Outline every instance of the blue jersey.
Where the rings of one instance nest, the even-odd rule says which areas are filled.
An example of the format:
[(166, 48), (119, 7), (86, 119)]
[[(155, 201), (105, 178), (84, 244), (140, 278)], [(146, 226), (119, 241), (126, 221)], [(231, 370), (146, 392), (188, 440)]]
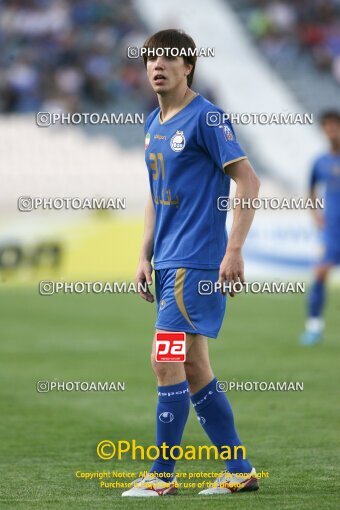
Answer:
[(340, 245), (340, 154), (335, 155), (335, 154), (328, 153), (319, 157), (314, 163), (311, 175), (310, 186), (313, 187), (318, 184), (322, 184), (325, 186), (324, 195), (325, 209), (324, 213), (325, 223), (324, 231), (326, 244), (328, 243)]
[(223, 111), (198, 94), (189, 104), (167, 121), (161, 122), (159, 117), (160, 107), (153, 111), (147, 119), (145, 126), (145, 136), (146, 162), (149, 173), (150, 188), (155, 208), (154, 269), (180, 268), (218, 269), (225, 253), (227, 241), (226, 226), (226, 211), (219, 210), (217, 197), (229, 195), (230, 178), (225, 172), (226, 167), (233, 162), (247, 158), (236, 140), (234, 130), (229, 122), (223, 122)]

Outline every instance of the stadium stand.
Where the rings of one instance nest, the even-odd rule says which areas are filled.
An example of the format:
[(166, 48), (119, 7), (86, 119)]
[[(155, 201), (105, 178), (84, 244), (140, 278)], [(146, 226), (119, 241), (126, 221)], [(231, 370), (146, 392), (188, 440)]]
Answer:
[(340, 107), (340, 2), (336, 0), (305, 0), (298, 2), (291, 0), (270, 1), (266, 0), (231, 0), (230, 4), (243, 22), (261, 52), (302, 103), (311, 111), (318, 115), (323, 110), (329, 108)]
[(117, 0), (113, 9), (112, 2), (105, 0), (56, 0), (1, 0), (0, 5), (0, 41), (1, 97), (0, 108), (2, 112), (29, 112), (41, 109), (46, 110), (59, 108), (66, 111), (82, 111), (92, 107), (105, 106), (127, 98), (146, 98), (146, 104), (150, 94), (146, 85), (142, 66), (130, 61), (126, 57), (127, 38), (145, 37), (145, 29), (130, 0)]

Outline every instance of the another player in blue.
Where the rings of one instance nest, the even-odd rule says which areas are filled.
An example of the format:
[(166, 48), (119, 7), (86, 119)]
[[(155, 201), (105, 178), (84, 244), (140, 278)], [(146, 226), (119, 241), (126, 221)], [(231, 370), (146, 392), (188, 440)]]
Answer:
[[(226, 303), (226, 295), (219, 290), (208, 290), (217, 282), (244, 281), (242, 248), (254, 216), (254, 210), (236, 208), (228, 245), (226, 230), (226, 212), (218, 207), (218, 197), (229, 195), (230, 177), (237, 183), (237, 197), (251, 199), (258, 195), (259, 181), (237, 141), (231, 124), (223, 118), (223, 111), (190, 89), (197, 59), (187, 51), (196, 47), (193, 41), (186, 33), (175, 30), (164, 30), (151, 37), (145, 44), (145, 48), (178, 48), (188, 52), (184, 57), (146, 56), (145, 63), (150, 83), (158, 98), (159, 107), (149, 115), (145, 125), (146, 164), (149, 172), (150, 194), (146, 208), (144, 237), (136, 281), (152, 285), (152, 258), (154, 262), (157, 309), (156, 331), (186, 331), (186, 363), (156, 362), (154, 340), (151, 359), (158, 382), (158, 403), (156, 415), (157, 446), (164, 442), (169, 446), (180, 445), (182, 436), (189, 412), (191, 400), (199, 421), (213, 444), (220, 448), (223, 444), (232, 447), (242, 444), (236, 432), (232, 410), (225, 393), (218, 391), (217, 380), (210, 365), (207, 338), (216, 338), (222, 324)], [(175, 494), (174, 459), (161, 457), (153, 463), (148, 475), (134, 484), (123, 496), (158, 496)], [(241, 455), (226, 462), (226, 470), (213, 487), (203, 490), (200, 494), (230, 494), (237, 491), (257, 490), (258, 486), (255, 470), (247, 459)], [(148, 291), (140, 295), (149, 302), (155, 301), (153, 295)], [(208, 289), (199, 282), (210, 282)]]
[(328, 111), (321, 116), (321, 125), (330, 145), (330, 151), (318, 157), (313, 166), (310, 182), (310, 196), (315, 199), (319, 190), (320, 184), (324, 189), (325, 213), (313, 208), (314, 219), (322, 237), (323, 254), (315, 269), (314, 280), (310, 290), (308, 302), (308, 316), (304, 332), (300, 339), (301, 345), (314, 345), (322, 340), (324, 327), (324, 322), (322, 317), (325, 301), (325, 283), (332, 266), (340, 264), (340, 111)]

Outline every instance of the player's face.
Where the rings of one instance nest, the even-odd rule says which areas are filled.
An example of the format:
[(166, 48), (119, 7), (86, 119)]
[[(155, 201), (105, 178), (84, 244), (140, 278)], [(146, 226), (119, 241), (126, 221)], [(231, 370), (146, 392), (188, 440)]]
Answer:
[(340, 142), (340, 122), (337, 121), (332, 119), (328, 119), (323, 122), (322, 127), (325, 134), (331, 144)]
[(158, 57), (149, 57), (147, 61), (147, 72), (148, 78), (153, 89), (158, 94), (163, 95), (173, 91), (178, 87), (181, 86), (187, 82), (187, 76), (190, 72), (192, 68), (191, 64), (186, 64), (183, 57), (172, 57), (160, 56)]

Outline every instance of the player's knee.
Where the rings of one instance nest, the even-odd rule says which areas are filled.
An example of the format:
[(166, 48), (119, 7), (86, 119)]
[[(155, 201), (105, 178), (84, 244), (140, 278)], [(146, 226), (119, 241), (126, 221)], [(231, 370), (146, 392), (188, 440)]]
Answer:
[(151, 365), (154, 372), (158, 379), (164, 379), (164, 378), (172, 375), (176, 375), (180, 368), (181, 363), (175, 363), (157, 362), (154, 353), (152, 353), (151, 356)]
[(151, 365), (153, 370), (156, 371), (157, 362), (156, 361), (155, 353), (153, 352), (152, 352), (150, 357)]
[(191, 394), (195, 393), (210, 381), (213, 377), (213, 373), (208, 359), (202, 358), (190, 358), (190, 355), (184, 364), (185, 374), (189, 385), (189, 389)]
[(195, 367), (194, 363), (191, 362), (193, 361), (188, 360), (184, 363), (184, 367), (187, 379), (190, 385), (190, 380), (194, 378), (195, 376)]
[(200, 376), (205, 368), (203, 363), (199, 361), (195, 360), (188, 359), (184, 364), (185, 374), (186, 372), (186, 377), (190, 387), (191, 384), (195, 384), (197, 380)]

